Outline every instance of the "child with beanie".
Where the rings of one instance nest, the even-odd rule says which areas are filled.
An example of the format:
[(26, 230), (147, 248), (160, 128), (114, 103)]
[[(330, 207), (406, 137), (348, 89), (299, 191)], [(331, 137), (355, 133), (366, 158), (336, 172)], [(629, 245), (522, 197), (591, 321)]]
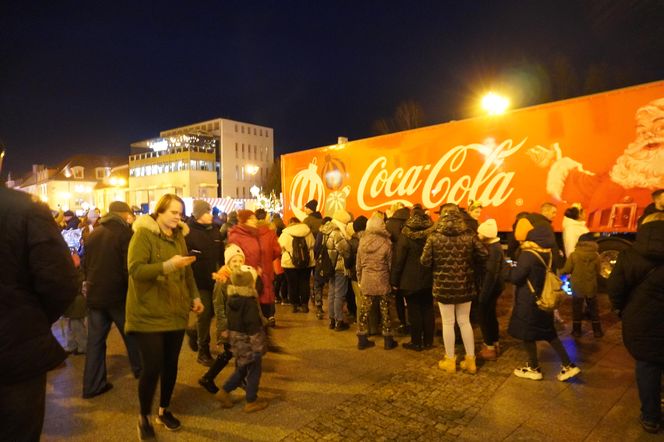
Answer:
[(214, 309), (217, 316), (217, 330), (218, 346), (223, 345), (224, 351), (219, 354), (208, 371), (198, 380), (199, 384), (209, 392), (213, 394), (217, 393), (219, 390), (214, 381), (216, 377), (223, 369), (233, 356), (230, 345), (224, 337), (227, 330), (226, 307), (226, 293), (232, 272), (239, 269), (245, 263), (245, 256), (241, 248), (234, 244), (230, 244), (224, 251), (225, 264), (212, 277), (216, 281), (213, 292)]
[(497, 224), (494, 219), (488, 219), (478, 226), (478, 236), (487, 248), (489, 253), (486, 263), (479, 295), (480, 323), (484, 344), (483, 348), (477, 355), (480, 359), (496, 361), (499, 351), (499, 327), (496, 312), (496, 306), (497, 300), (504, 288), (502, 271), (506, 263), (498, 235)]
[(230, 376), (216, 396), (223, 408), (233, 408), (233, 402), (230, 393), (245, 383), (246, 399), (246, 404), (243, 410), (248, 413), (262, 410), (268, 406), (268, 401), (258, 398), (257, 394), (262, 372), (262, 357), (266, 351), (266, 336), (261, 312), (257, 301), (258, 297), (255, 286), (257, 275), (255, 269), (250, 266), (242, 265), (238, 268), (233, 266), (225, 292), (226, 322), (227, 330), (222, 333), (228, 337), (232, 351), (236, 359), (236, 365), (234, 373)]
[(570, 274), (570, 280), (573, 299), (573, 329), (572, 334), (575, 338), (582, 336), (582, 323), (584, 302), (587, 306), (591, 318), (594, 337), (598, 338), (602, 337), (603, 333), (599, 317), (597, 300), (598, 284), (598, 279), (600, 271), (600, 263), (597, 243), (593, 239), (592, 234), (585, 234), (580, 237), (578, 242), (561, 270), (561, 274)]

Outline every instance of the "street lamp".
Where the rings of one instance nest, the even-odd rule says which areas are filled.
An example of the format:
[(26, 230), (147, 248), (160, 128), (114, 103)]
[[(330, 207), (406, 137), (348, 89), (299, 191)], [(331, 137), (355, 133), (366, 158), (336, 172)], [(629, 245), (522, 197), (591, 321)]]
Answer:
[(245, 166), (245, 170), (249, 175), (253, 175), (252, 176), (257, 174), (259, 170), (259, 166), (250, 164)]
[(481, 103), (482, 108), (490, 115), (497, 115), (501, 114), (505, 112), (509, 106), (509, 99), (493, 92), (489, 92), (482, 98)]

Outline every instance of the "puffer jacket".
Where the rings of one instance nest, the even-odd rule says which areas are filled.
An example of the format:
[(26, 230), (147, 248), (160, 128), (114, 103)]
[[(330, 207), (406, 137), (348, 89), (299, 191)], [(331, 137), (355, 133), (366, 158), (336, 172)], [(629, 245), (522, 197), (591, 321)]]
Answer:
[(390, 269), (392, 258), (390, 235), (381, 221), (380, 228), (372, 229), (368, 228), (360, 238), (356, 260), (356, 269), (357, 277), (362, 293), (366, 296), (380, 296), (389, 294), (391, 292), (390, 279)]
[(51, 332), (51, 326), (72, 302), (78, 292), (76, 273), (69, 251), (49, 210), (44, 204), (32, 201), (30, 194), (0, 187), (0, 261), (3, 265), (0, 280), (0, 384), (13, 384), (32, 379), (59, 365), (66, 357), (64, 351)]
[(176, 255), (187, 256), (187, 248), (184, 237), (189, 233), (189, 229), (182, 221), (173, 231), (173, 235), (169, 237), (162, 233), (156, 220), (151, 215), (142, 215), (133, 224), (134, 234), (129, 245), (128, 258), (129, 283), (127, 296), (125, 332), (159, 332), (185, 329), (193, 300), (199, 297), (191, 266), (186, 266), (168, 273), (164, 273), (164, 262)]
[(592, 298), (596, 296), (598, 289), (598, 280), (600, 269), (600, 265), (597, 242), (592, 241), (579, 241), (574, 250), (569, 257), (560, 271), (563, 274), (570, 274), (570, 281), (574, 296), (580, 296)]
[(469, 302), (476, 296), (475, 271), (473, 267), (473, 263), (484, 265), (488, 252), (475, 233), (468, 229), (460, 212), (449, 212), (440, 218), (431, 234), (426, 241), (420, 261), (422, 265), (433, 270), (433, 295), (436, 300), (444, 304), (455, 304)]
[(309, 263), (308, 267), (313, 267), (315, 263), (314, 258), (314, 247), (315, 239), (308, 225), (303, 223), (298, 223), (296, 224), (290, 225), (283, 230), (278, 240), (282, 249), (281, 262), (281, 266), (284, 268), (295, 268), (295, 267), (292, 261), (293, 241), (295, 237), (304, 237), (309, 251)]
[[(542, 291), (544, 284), (546, 270), (543, 264), (533, 253), (537, 253), (547, 264), (551, 258), (551, 251), (555, 243), (553, 233), (547, 225), (539, 225), (529, 232), (521, 247), (521, 251), (516, 266), (510, 270), (509, 279), (516, 286), (514, 304), (508, 328), (508, 333), (518, 339), (531, 341), (536, 340), (552, 340), (558, 336), (554, 327), (553, 313), (541, 310), (536, 304), (537, 297)], [(531, 291), (528, 282), (532, 285), (535, 293)]]
[(348, 259), (351, 253), (349, 239), (346, 235), (346, 225), (336, 220), (333, 220), (321, 226), (319, 233), (323, 235), (323, 238), (328, 237), (324, 245), (327, 249), (332, 262), (336, 262), (335, 269), (337, 273), (345, 273), (345, 265), (344, 260)]
[(426, 240), (433, 229), (433, 223), (429, 217), (423, 214), (415, 214), (408, 219), (399, 236), (396, 246), (396, 256), (390, 277), (391, 285), (407, 292), (413, 292), (425, 289), (431, 289), (433, 284), (433, 276), (431, 268), (423, 266), (420, 261)]
[(631, 248), (620, 252), (607, 284), (608, 292), (613, 308), (621, 312), (622, 322), (623, 342), (630, 353), (636, 360), (645, 361), (664, 366), (664, 304), (664, 220), (644, 222), (638, 228), (635, 242)]

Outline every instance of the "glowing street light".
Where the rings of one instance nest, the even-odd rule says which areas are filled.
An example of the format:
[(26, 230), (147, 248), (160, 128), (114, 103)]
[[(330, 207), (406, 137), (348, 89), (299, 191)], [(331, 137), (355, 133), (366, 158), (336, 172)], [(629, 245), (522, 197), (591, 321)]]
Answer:
[(507, 98), (492, 92), (490, 92), (483, 97), (481, 103), (482, 108), (490, 115), (497, 115), (501, 114), (505, 112), (509, 106), (509, 101)]

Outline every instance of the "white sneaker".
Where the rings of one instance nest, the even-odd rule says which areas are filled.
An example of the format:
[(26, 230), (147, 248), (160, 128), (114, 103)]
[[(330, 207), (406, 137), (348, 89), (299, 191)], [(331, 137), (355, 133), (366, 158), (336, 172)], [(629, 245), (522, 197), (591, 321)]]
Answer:
[(577, 375), (581, 372), (580, 368), (573, 364), (571, 364), (567, 366), (562, 366), (560, 373), (556, 376), (559, 381), (565, 381)]
[(532, 380), (542, 380), (543, 376), (541, 371), (539, 367), (535, 368), (531, 368), (531, 367), (527, 365), (520, 368), (515, 369), (513, 373), (515, 376)]

